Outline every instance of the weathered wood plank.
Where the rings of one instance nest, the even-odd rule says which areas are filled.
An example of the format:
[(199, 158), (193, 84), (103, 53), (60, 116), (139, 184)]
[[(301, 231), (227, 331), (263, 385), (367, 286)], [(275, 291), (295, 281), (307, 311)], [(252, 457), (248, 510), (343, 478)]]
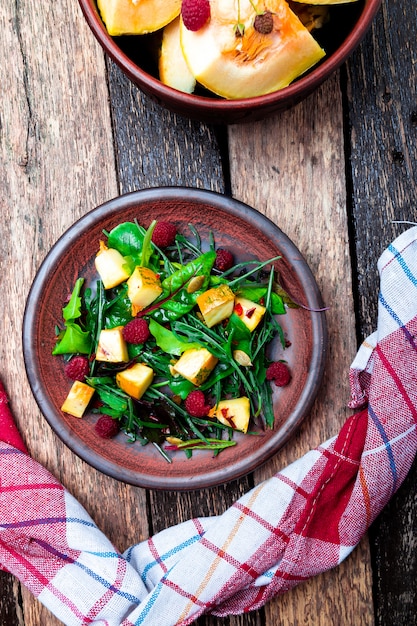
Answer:
[(0, 624), (15, 626), (24, 626), (24, 623), (22, 609), (22, 600), (20, 592), (20, 583), (13, 577), (4, 571), (0, 571)]
[[(395, 1), (385, 1), (370, 34), (372, 45), (362, 45), (347, 65), (349, 126), (350, 134), (347, 142), (351, 145), (352, 219), (358, 294), (357, 300), (359, 340), (364, 339), (375, 327), (377, 320), (377, 261), (384, 248), (408, 226), (393, 223), (394, 219), (417, 222), (417, 52), (414, 44), (417, 25), (416, 4)], [(417, 506), (415, 494), (417, 467), (416, 462), (403, 485), (372, 526), (370, 533), (374, 579), (376, 623), (385, 626), (417, 624), (417, 557), (415, 540), (417, 531)]]
[[(270, 218), (295, 242), (311, 267), (321, 290), (325, 304), (330, 307), (327, 316), (330, 342), (327, 367), (321, 392), (310, 415), (288, 445), (256, 473), (256, 481), (262, 480), (336, 433), (350, 412), (347, 408), (349, 397), (348, 368), (356, 350), (355, 322), (353, 304), (347, 217), (343, 149), (343, 118), (341, 94), (337, 74), (306, 101), (288, 112), (250, 126), (230, 127), (229, 135), (232, 192), (238, 198), (253, 206)], [(334, 623), (345, 625), (356, 623), (357, 616), (361, 614), (361, 624), (373, 624), (372, 585), (368, 546), (366, 538), (351, 557), (337, 569), (312, 579), (266, 606), (267, 624), (286, 623), (324, 624)]]
[[(93, 470), (69, 451), (54, 435), (37, 408), (25, 377), (21, 345), (21, 328), (25, 302), (31, 282), (42, 259), (59, 236), (78, 218), (98, 204), (116, 195), (118, 190), (113, 151), (106, 71), (103, 55), (86, 24), (77, 3), (69, 0), (39, 6), (29, 1), (17, 2), (6, 0), (0, 5), (0, 57), (8, 62), (2, 64), (0, 155), (2, 175), (0, 179), (2, 215), (2, 236), (0, 240), (0, 284), (2, 295), (1, 336), (0, 355), (3, 380), (11, 398), (11, 405), (30, 452), (67, 486), (120, 549), (148, 535), (145, 492), (114, 481)], [(5, 578), (0, 602), (2, 615), (16, 615), (16, 624), (53, 626), (59, 622), (23, 588), (20, 601), (13, 580)], [(12, 583), (14, 591), (6, 594)], [(126, 506), (117, 506), (122, 500)]]
[[(24, 376), (20, 332), (26, 295), (40, 261), (61, 233), (84, 212), (118, 193), (148, 186), (186, 184), (224, 192), (229, 187), (221, 156), (224, 139), (218, 129), (183, 120), (151, 104), (110, 64), (109, 70), (116, 157), (111, 129), (104, 58), (82, 17), (77, 3), (66, 0), (39, 9), (27, 0), (18, 3), (6, 0), (0, 6), (0, 58), (9, 60), (3, 67), (0, 137), (2, 229), (0, 244), (0, 285), (3, 295), (0, 354), (4, 379), (12, 399), (12, 407), (32, 454), (63, 481), (120, 549), (156, 530), (191, 516), (221, 512), (250, 485), (250, 479), (195, 495), (148, 492), (120, 484), (88, 467), (61, 444), (39, 414)], [(337, 94), (339, 87), (337, 77), (295, 110), (254, 126), (229, 128), (233, 194), (269, 215), (293, 238), (307, 258), (322, 287), (324, 299), (333, 306), (328, 314), (331, 337), (330, 363), (323, 389), (313, 410), (293, 442), (255, 476), (260, 480), (336, 431), (346, 415), (347, 367), (355, 350), (346, 206), (352, 204), (355, 277), (361, 337), (373, 329), (376, 321), (376, 260), (383, 248), (402, 228), (391, 224), (391, 219), (416, 219), (417, 120), (416, 103), (416, 15), (413, 3), (386, 2), (371, 35), (348, 65), (348, 105), (350, 130), (352, 199), (345, 197), (344, 164), (339, 151), (343, 144), (342, 113)], [(266, 611), (224, 620), (203, 618), (199, 624), (242, 626), (283, 623), (336, 624), (372, 623), (371, 583), (367, 538), (343, 565), (267, 605)], [(415, 554), (416, 504), (412, 489), (416, 475), (416, 467), (373, 527), (371, 535), (374, 556), (377, 624), (386, 626), (416, 623)], [(59, 623), (11, 577), (2, 573), (0, 622), (30, 626)], [(114, 517), (109, 513), (116, 502), (124, 501)], [(147, 498), (152, 515), (150, 528), (147, 519)], [(330, 400), (330, 387), (337, 390)], [(101, 500), (90, 496), (101, 492)]]
[(224, 191), (224, 175), (219, 145), (222, 130), (180, 117), (166, 110), (142, 93), (127, 78), (113, 62), (108, 61), (109, 85), (114, 132), (114, 137), (120, 192), (123, 193), (147, 187), (164, 186), (185, 186), (202, 188), (220, 192)]

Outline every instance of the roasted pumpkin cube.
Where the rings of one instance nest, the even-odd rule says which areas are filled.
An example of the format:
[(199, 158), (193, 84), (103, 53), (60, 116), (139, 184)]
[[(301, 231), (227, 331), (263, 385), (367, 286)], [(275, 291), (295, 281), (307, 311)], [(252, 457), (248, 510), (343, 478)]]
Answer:
[(236, 297), (235, 302), (234, 309), (234, 313), (237, 314), (251, 332), (256, 328), (262, 319), (265, 313), (266, 309), (265, 307), (261, 305), (243, 297)]
[(207, 326), (210, 328), (216, 324), (230, 317), (233, 311), (235, 296), (231, 289), (225, 284), (220, 285), (212, 288), (199, 295), (196, 300), (202, 315)]
[(184, 352), (179, 359), (173, 366), (173, 370), (197, 386), (201, 385), (208, 377), (217, 364), (218, 359), (205, 348), (192, 348)]
[(100, 241), (100, 249), (95, 258), (95, 267), (103, 283), (105, 289), (110, 289), (120, 284), (129, 278), (129, 274), (126, 268), (126, 263), (124, 258), (118, 250), (106, 247), (104, 242)]
[(132, 304), (134, 313), (139, 312), (153, 302), (163, 291), (159, 278), (151, 269), (141, 266), (137, 266), (127, 282), (128, 290), (128, 296)]
[(152, 368), (142, 363), (137, 363), (116, 375), (116, 381), (118, 386), (130, 396), (136, 399), (140, 399), (151, 384), (153, 380), (154, 374)]
[(218, 421), (219, 421), (225, 425), (245, 433), (247, 432), (250, 419), (250, 403), (248, 397), (244, 396), (238, 398), (228, 399), (220, 401), (217, 405), (210, 410), (209, 415), (211, 417), (216, 417)]
[(104, 329), (100, 332), (96, 355), (96, 360), (104, 362), (114, 362), (112, 363), (127, 362), (129, 359), (127, 345), (123, 337), (123, 326), (118, 326), (111, 329)]
[(92, 387), (80, 381), (74, 381), (72, 386), (61, 408), (62, 411), (78, 418), (82, 417), (95, 391)]

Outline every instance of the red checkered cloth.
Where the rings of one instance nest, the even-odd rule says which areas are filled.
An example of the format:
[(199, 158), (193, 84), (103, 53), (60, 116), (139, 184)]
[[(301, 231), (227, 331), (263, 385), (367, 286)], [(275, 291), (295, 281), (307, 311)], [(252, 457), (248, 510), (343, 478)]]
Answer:
[(18, 577), (64, 624), (172, 626), (190, 624), (203, 613), (225, 616), (255, 609), (309, 577), (338, 565), (356, 546), (369, 526), (404, 480), (416, 454), (417, 357), (415, 338), (417, 331), (417, 228), (412, 228), (401, 235), (382, 255), (378, 264), (381, 280), (379, 299), (378, 329), (360, 349), (351, 369), (352, 406), (363, 409), (349, 418), (337, 436), (324, 443), (249, 492), (219, 517), (195, 519), (168, 529), (120, 554), (114, 548), (80, 505), (53, 476), (26, 454), (9, 415), (0, 425), (4, 442), (0, 447), (0, 564)]

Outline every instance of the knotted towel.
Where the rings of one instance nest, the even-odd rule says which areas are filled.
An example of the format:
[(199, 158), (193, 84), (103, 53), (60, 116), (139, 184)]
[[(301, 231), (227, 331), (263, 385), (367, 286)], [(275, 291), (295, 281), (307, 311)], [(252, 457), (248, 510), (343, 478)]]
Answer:
[(6, 420), (0, 451), (0, 564), (18, 577), (64, 624), (171, 626), (191, 624), (203, 612), (225, 617), (258, 608), (275, 595), (284, 592), (307, 578), (338, 565), (357, 545), (369, 526), (404, 480), (416, 454), (417, 356), (415, 338), (417, 331), (417, 226), (402, 234), (383, 253), (378, 264), (381, 281), (377, 330), (361, 347), (351, 367), (352, 406), (360, 411), (347, 420), (338, 435), (327, 441), (249, 492), (220, 516), (192, 520), (163, 531), (148, 540), (130, 548), (123, 554), (118, 553), (81, 506), (52, 475), (26, 454), (17, 434), (10, 436), (10, 420)]

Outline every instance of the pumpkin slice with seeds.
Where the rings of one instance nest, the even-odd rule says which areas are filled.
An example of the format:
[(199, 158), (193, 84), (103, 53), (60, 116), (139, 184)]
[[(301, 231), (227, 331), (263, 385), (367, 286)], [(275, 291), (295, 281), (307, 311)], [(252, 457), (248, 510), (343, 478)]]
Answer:
[(189, 69), (199, 83), (216, 94), (229, 99), (245, 98), (266, 94), (288, 86), (292, 81), (312, 67), (324, 56), (325, 52), (291, 9), (285, 0), (211, 0), (211, 18), (199, 31), (189, 31), (181, 21), (181, 46)]

